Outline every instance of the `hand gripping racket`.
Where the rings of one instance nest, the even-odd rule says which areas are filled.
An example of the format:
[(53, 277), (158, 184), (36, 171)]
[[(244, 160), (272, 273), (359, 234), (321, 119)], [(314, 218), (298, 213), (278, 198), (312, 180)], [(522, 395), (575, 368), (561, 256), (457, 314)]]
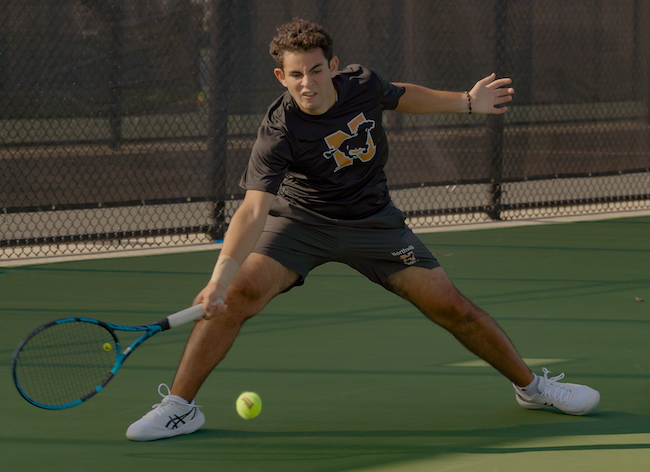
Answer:
[[(73, 407), (87, 400), (102, 390), (118, 371), (127, 357), (146, 340), (158, 333), (200, 318), (204, 313), (202, 305), (197, 305), (171, 315), (156, 323), (139, 326), (127, 326), (112, 324), (88, 318), (64, 318), (47, 323), (33, 330), (18, 346), (13, 356), (12, 365), (13, 380), (20, 394), (30, 403), (41, 408), (55, 410)], [(116, 331), (137, 332), (145, 332), (122, 351)]]

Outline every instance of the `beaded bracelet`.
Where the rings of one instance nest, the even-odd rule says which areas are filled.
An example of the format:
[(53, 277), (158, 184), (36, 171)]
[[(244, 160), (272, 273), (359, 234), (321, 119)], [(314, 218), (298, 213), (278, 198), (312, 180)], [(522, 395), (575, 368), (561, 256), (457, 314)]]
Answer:
[(468, 91), (465, 91), (466, 96), (467, 98), (469, 110), (469, 114), (472, 114), (472, 105), (470, 96)]

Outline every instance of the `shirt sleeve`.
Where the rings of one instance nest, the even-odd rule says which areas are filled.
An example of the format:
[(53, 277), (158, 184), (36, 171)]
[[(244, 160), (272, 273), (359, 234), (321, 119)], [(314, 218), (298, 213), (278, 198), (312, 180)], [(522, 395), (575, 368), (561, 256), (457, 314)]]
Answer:
[(265, 123), (261, 126), (249, 160), (248, 166), (240, 181), (240, 187), (246, 190), (256, 190), (277, 194), (282, 183), (286, 172), (293, 159), (290, 145), (283, 132)]
[(406, 89), (403, 87), (397, 86), (387, 81), (377, 74), (375, 73), (380, 82), (382, 87), (383, 93), (382, 107), (386, 110), (393, 110), (398, 106), (401, 96), (405, 93)]

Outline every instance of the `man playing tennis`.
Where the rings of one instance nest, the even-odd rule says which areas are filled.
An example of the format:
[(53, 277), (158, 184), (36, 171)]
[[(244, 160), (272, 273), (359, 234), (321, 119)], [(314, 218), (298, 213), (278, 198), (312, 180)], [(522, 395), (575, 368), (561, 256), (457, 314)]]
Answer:
[(321, 26), (298, 19), (279, 27), (270, 47), (277, 64), (274, 74), (287, 91), (270, 106), (262, 123), (247, 167), (240, 184), (246, 191), (244, 200), (232, 219), (211, 279), (194, 301), (203, 304), (206, 316), (197, 323), (188, 341), (170, 391), (156, 407), (127, 429), (127, 438), (140, 442), (195, 432), (206, 420), (193, 400), (205, 379), (230, 349), (243, 323), (262, 309), (275, 296), (303, 283), (311, 269), (328, 261), (343, 262), (394, 293), (414, 304), (425, 316), (453, 334), (469, 350), (486, 361), (513, 383), (518, 403), (529, 410), (552, 406), (570, 415), (585, 415), (597, 407), (600, 393), (586, 386), (558, 382), (564, 374), (550, 379), (546, 368), (542, 378), (532, 373), (497, 323), (456, 289), (430, 252), (405, 224), (403, 215), (391, 202), (384, 169), (388, 156), (388, 141), (381, 121), (384, 109), (407, 113), (464, 113), (499, 114), (507, 112), (507, 107), (496, 108), (512, 100), (511, 79), (496, 79), (494, 74), (478, 81), (469, 93), (437, 91), (411, 84), (389, 83), (361, 65), (352, 65), (340, 71), (338, 59), (332, 55), (332, 39)]

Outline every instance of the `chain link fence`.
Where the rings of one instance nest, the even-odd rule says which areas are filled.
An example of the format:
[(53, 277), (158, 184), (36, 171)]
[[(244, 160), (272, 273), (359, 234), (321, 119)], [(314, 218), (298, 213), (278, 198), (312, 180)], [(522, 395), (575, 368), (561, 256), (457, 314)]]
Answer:
[(392, 152), (387, 171), (394, 200), (415, 226), (650, 208), (650, 2), (646, 0), (459, 0), (452, 2), (413, 0), (356, 1), (326, 0), (269, 2), (262, 0), (5, 0), (0, 29), (0, 260), (133, 248), (207, 243), (221, 238), (243, 195), (238, 185), (265, 109), (283, 90), (271, 72), (274, 65), (267, 48), (276, 26), (297, 16), (324, 24), (335, 39), (335, 52), (343, 64), (362, 63), (392, 81), (411, 82), (438, 89), (463, 91), (491, 72), (514, 78), (515, 101), (505, 116), (448, 115), (414, 116), (388, 112), (385, 117)]

